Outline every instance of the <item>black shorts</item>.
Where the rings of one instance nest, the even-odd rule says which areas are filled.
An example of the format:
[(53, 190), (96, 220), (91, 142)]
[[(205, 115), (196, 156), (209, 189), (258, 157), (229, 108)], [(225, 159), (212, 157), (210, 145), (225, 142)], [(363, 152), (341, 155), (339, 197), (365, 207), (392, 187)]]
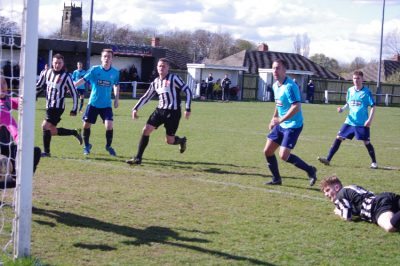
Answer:
[(181, 116), (181, 111), (179, 110), (173, 110), (161, 109), (157, 108), (150, 116), (147, 122), (147, 124), (148, 124), (157, 128), (161, 125), (164, 124), (164, 126), (166, 130), (166, 134), (169, 136), (174, 136), (178, 128)]
[(379, 217), (379, 216), (385, 212), (391, 211), (391, 212), (395, 213), (399, 211), (400, 211), (400, 195), (398, 195), (394, 193), (389, 192), (385, 192), (376, 196), (373, 207), (374, 213), (372, 220), (376, 224)]
[(86, 90), (84, 89), (77, 89), (78, 95), (81, 96), (85, 96), (85, 94)]
[(113, 112), (111, 107), (102, 108), (98, 108), (88, 104), (85, 112), (83, 116), (83, 121), (91, 124), (95, 124), (97, 119), (97, 117), (99, 114), (104, 123), (105, 120), (112, 121), (113, 121)]
[(64, 110), (65, 109), (59, 108), (48, 108), (46, 111), (46, 121), (50, 123), (55, 126), (61, 121), (61, 115), (63, 114)]

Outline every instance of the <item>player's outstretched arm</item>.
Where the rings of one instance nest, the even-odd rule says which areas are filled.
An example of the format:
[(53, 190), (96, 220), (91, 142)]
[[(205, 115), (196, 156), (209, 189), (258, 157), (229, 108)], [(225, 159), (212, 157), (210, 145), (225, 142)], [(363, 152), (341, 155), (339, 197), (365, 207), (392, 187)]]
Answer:
[(84, 78), (79, 79), (78, 81), (74, 82), (74, 86), (77, 87), (78, 87), (84, 83), (85, 83), (85, 82)]

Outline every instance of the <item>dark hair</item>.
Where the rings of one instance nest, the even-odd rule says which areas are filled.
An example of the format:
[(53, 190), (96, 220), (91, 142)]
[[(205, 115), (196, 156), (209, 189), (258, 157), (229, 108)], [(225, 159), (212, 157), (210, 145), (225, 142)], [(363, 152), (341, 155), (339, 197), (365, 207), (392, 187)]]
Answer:
[(113, 57), (114, 53), (113, 50), (109, 48), (106, 48), (102, 50), (101, 55), (103, 52), (110, 53), (111, 53)]
[(355, 75), (363, 77), (363, 72), (359, 70), (357, 70), (353, 72), (353, 75)]
[(64, 56), (60, 55), (62, 54), (56, 53), (58, 54), (54, 54), (52, 58), (54, 59), (54, 58), (58, 59), (62, 59), (64, 62)]
[(162, 62), (168, 64), (166, 65), (170, 66), (170, 61), (166, 58), (161, 58), (157, 61), (160, 62)]
[(274, 58), (273, 63), (278, 63), (284, 66), (286, 70), (287, 68), (288, 70), (288, 64), (286, 60), (279, 58), (276, 59), (275, 60)]

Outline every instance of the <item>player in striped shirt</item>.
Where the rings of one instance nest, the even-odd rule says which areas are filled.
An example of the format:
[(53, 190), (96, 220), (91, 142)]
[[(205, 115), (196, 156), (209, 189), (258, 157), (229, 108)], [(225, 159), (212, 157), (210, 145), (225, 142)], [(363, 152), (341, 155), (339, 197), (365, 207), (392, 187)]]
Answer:
[[(375, 113), (375, 104), (371, 92), (367, 87), (363, 86), (363, 71), (355, 71), (353, 74), (353, 82), (354, 86), (348, 89), (346, 99), (346, 104), (342, 107), (338, 107), (337, 110), (340, 113), (349, 107), (349, 113), (344, 123), (340, 129), (328, 153), (327, 157), (318, 157), (317, 159), (322, 163), (326, 165), (330, 165), (330, 162), (334, 155), (338, 150), (342, 142), (346, 139), (351, 139), (355, 136), (357, 140), (363, 141), (364, 144), (372, 161), (370, 167), (374, 169), (378, 168), (374, 148), (370, 141), (370, 129)], [(368, 107), (371, 107), (370, 111), (368, 116)]]
[(385, 192), (377, 195), (357, 185), (352, 185), (344, 187), (337, 176), (328, 176), (323, 179), (320, 184), (321, 190), (330, 201), (335, 204), (334, 213), (339, 216), (344, 220), (351, 221), (354, 216), (358, 216), (363, 220), (377, 224), (388, 232), (394, 232), (400, 229), (400, 195), (389, 192)]
[(169, 73), (170, 62), (166, 58), (162, 58), (158, 60), (157, 69), (159, 76), (151, 83), (149, 88), (143, 96), (139, 100), (132, 110), (132, 119), (138, 119), (138, 110), (150, 100), (153, 96), (158, 95), (159, 101), (157, 108), (150, 116), (143, 130), (141, 138), (138, 147), (137, 153), (135, 157), (126, 161), (129, 164), (141, 164), (143, 154), (149, 142), (150, 134), (156, 129), (163, 124), (166, 130), (166, 143), (172, 145), (179, 145), (180, 152), (183, 153), (186, 149), (186, 137), (179, 137), (175, 135), (178, 128), (181, 116), (181, 98), (180, 93), (183, 92), (186, 94), (186, 103), (184, 115), (186, 119), (189, 119), (191, 112), (191, 105), (192, 93), (190, 89), (182, 80), (179, 76)]
[(70, 75), (64, 69), (64, 57), (60, 54), (55, 54), (52, 59), (52, 68), (42, 72), (36, 85), (37, 90), (40, 90), (45, 83), (47, 87), (46, 91), (46, 117), (42, 124), (44, 152), (42, 153), (42, 157), (50, 157), (50, 145), (52, 136), (58, 135), (59, 136), (74, 136), (82, 146), (82, 138), (80, 129), (67, 129), (61, 127), (57, 128), (57, 124), (61, 121), (61, 115), (63, 114), (65, 107), (65, 98), (68, 91), (73, 99), (73, 106), (69, 116), (76, 116), (77, 110), (77, 103), (78, 101), (77, 92)]

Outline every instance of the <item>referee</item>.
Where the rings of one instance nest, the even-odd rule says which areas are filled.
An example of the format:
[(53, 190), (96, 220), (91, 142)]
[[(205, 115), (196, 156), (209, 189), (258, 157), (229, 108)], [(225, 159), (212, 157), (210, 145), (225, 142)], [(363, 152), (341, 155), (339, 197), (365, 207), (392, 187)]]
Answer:
[(61, 128), (62, 127), (57, 128), (57, 124), (61, 121), (61, 117), (65, 108), (65, 97), (68, 91), (73, 99), (73, 106), (69, 116), (76, 116), (77, 112), (77, 106), (78, 100), (77, 91), (73, 83), (71, 76), (64, 69), (64, 57), (60, 54), (56, 53), (52, 59), (52, 68), (42, 72), (36, 85), (37, 92), (42, 86), (46, 85), (46, 117), (42, 124), (44, 152), (40, 155), (43, 157), (50, 157), (50, 145), (52, 136), (58, 135), (61, 136), (73, 136), (78, 140), (80, 145), (82, 144), (81, 130)]
[(164, 124), (166, 131), (166, 142), (171, 145), (179, 145), (180, 154), (186, 150), (186, 137), (181, 138), (175, 135), (178, 128), (181, 116), (181, 98), (180, 93), (183, 91), (186, 95), (185, 118), (188, 119), (191, 113), (190, 105), (191, 106), (192, 93), (189, 87), (184, 83), (180, 77), (174, 74), (169, 74), (170, 62), (165, 58), (160, 58), (157, 65), (157, 69), (159, 76), (151, 83), (149, 88), (143, 96), (139, 100), (132, 110), (132, 119), (138, 119), (138, 110), (150, 100), (153, 96), (158, 95), (159, 99), (158, 105), (155, 111), (150, 115), (144, 128), (142, 134), (138, 147), (137, 153), (135, 157), (126, 161), (129, 164), (141, 164), (142, 160), (142, 156), (149, 142), (150, 134), (161, 125)]

